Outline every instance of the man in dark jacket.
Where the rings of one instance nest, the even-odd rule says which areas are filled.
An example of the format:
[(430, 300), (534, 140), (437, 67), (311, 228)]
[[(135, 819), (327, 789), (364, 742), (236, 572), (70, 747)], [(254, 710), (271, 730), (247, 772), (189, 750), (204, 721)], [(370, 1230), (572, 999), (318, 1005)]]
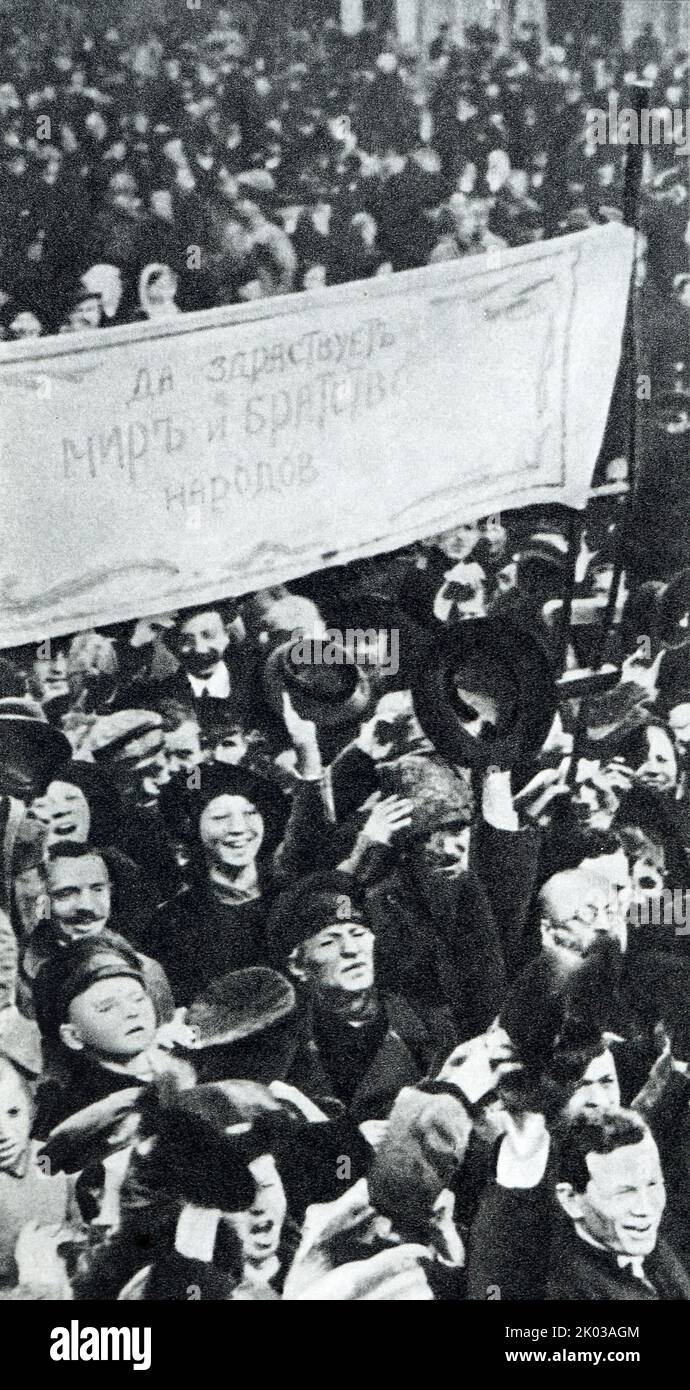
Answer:
[(452, 1013), (458, 1042), (482, 1033), (497, 1015), (506, 994), (507, 980), (521, 960), (523, 931), (534, 880), (534, 842), (530, 833), (511, 828), (503, 815), (495, 815), (493, 825), (485, 816), (492, 813), (488, 796), (489, 786), (498, 811), (500, 798), (492, 788), (496, 781), (509, 797), (507, 774), (491, 773), (485, 780), (483, 816), (471, 833), (467, 820), (472, 808), (462, 805), (452, 784), (462, 785), (452, 770), (429, 759), (416, 759), (422, 774), (416, 787), (407, 775), (413, 759), (403, 771), (402, 789), (415, 805), (409, 841), (392, 872), (369, 890), (368, 907), (377, 932), (377, 949), (383, 981), (425, 1009), (443, 1007)]
[(230, 721), (247, 716), (253, 691), (245, 648), (239, 646), (235, 626), (236, 610), (231, 603), (203, 605), (182, 611), (166, 642), (180, 663), (180, 670), (160, 682), (151, 682), (146, 694), (149, 706), (159, 707), (161, 699), (173, 699), (194, 709), (202, 723), (206, 723), (215, 715)]
[(547, 1299), (552, 1300), (690, 1300), (690, 1277), (659, 1230), (666, 1201), (664, 1181), (657, 1146), (646, 1124), (631, 1111), (617, 1111), (580, 1116), (567, 1131), (561, 1145), (555, 1194), (567, 1221), (553, 1245)]
[(377, 988), (373, 932), (356, 882), (344, 872), (320, 872), (302, 878), (296, 887), (281, 895), (272, 916), (269, 933), (273, 957), (302, 986), (300, 1044), (287, 1080), (312, 1096), (332, 1096), (341, 1101), (353, 1119), (385, 1119), (401, 1086), (413, 1084), (426, 1074), (433, 1061), (448, 1052), (449, 1038), (433, 1033), (405, 999)]

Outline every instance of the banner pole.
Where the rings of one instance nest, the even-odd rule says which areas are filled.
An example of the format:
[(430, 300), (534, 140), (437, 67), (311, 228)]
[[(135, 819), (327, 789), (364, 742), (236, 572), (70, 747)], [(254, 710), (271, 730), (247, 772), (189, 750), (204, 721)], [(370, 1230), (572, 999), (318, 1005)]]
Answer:
[[(630, 289), (624, 335), (625, 350), (628, 358), (628, 495), (625, 516), (629, 515), (634, 496), (638, 439), (637, 418), (637, 370), (638, 364), (637, 341), (637, 246), (639, 234), (639, 209), (643, 168), (643, 147), (640, 141), (635, 145), (629, 145), (626, 162), (623, 201), (623, 220), (635, 233), (635, 252), (631, 269)], [(624, 569), (622, 535), (625, 521), (616, 524), (614, 568), (606, 607), (592, 661), (592, 670), (600, 670), (605, 657), (606, 648), (614, 623)], [(585, 733), (590, 702), (583, 698), (578, 712), (574, 734), (572, 755), (567, 780), (569, 785), (574, 785), (579, 758), (579, 752)], [(639, 134), (642, 112), (647, 109), (651, 83), (634, 83), (633, 98)], [(575, 560), (571, 555), (573, 580)], [(567, 652), (567, 632), (563, 652)], [(572, 585), (570, 595), (572, 603)]]

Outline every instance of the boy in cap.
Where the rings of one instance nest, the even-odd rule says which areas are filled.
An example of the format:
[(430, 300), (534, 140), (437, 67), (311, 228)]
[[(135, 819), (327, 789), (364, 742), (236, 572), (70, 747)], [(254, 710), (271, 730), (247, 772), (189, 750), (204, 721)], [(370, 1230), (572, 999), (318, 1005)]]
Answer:
[(145, 1085), (164, 1070), (178, 1074), (183, 1084), (194, 1084), (194, 1068), (160, 1048), (157, 1037), (158, 1023), (154, 1002), (147, 989), (140, 959), (126, 944), (105, 931), (96, 938), (74, 942), (55, 958), (50, 994), (41, 1002), (45, 1036), (61, 1043), (59, 1080), (47, 1082), (41, 1098), (41, 1120), (37, 1132), (45, 1132), (63, 1119), (118, 1090)]

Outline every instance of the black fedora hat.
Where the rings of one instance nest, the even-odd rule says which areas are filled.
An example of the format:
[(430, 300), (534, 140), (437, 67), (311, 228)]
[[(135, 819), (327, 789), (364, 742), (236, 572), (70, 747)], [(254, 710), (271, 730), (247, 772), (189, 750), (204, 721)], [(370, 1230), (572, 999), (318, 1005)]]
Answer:
[[(12, 771), (16, 770), (17, 784), (16, 795), (22, 795), (19, 783), (30, 783), (36, 789), (46, 785), (55, 771), (72, 757), (72, 750), (67, 737), (47, 721), (40, 706), (26, 698), (0, 698), (0, 764), (4, 769), (2, 782), (12, 780)], [(6, 788), (12, 794), (12, 786)]]
[(264, 678), (268, 697), (276, 712), (282, 713), (282, 693), (288, 692), (297, 714), (321, 727), (335, 727), (360, 721), (370, 703), (370, 685), (366, 674), (342, 645), (326, 636), (322, 639), (299, 637), (282, 644), (273, 651), (267, 661)]
[(542, 644), (515, 615), (465, 621), (447, 632), (434, 644), (411, 689), (419, 722), (439, 753), (454, 763), (470, 767), (484, 768), (492, 764), (506, 769), (538, 751), (546, 739), (554, 717), (557, 700), (553, 667)]

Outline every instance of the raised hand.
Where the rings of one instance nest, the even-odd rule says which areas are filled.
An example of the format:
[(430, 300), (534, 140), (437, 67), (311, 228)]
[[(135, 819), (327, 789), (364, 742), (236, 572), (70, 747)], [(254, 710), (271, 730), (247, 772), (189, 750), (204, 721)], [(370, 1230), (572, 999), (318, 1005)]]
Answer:
[(413, 812), (413, 802), (406, 798), (393, 794), (378, 801), (370, 812), (361, 833), (370, 840), (383, 845), (390, 845), (395, 834), (401, 830), (410, 826)]

